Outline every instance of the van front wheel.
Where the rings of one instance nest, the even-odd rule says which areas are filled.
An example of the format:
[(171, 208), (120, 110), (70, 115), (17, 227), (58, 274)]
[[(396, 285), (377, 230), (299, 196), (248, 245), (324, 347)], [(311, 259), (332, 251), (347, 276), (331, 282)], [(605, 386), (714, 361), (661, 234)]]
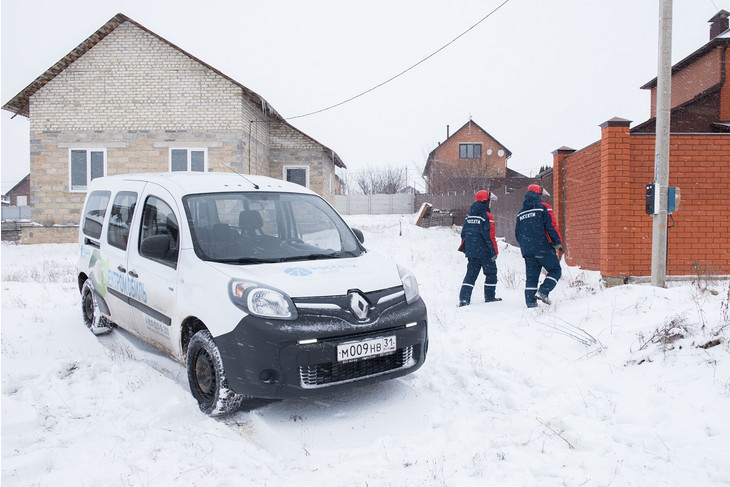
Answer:
[(112, 332), (112, 324), (106, 318), (101, 315), (93, 285), (91, 279), (87, 279), (82, 286), (81, 295), (82, 315), (86, 326), (96, 335), (106, 334)]
[(229, 388), (220, 353), (208, 330), (203, 329), (197, 332), (192, 338), (188, 346), (186, 357), (187, 373), (191, 392), (197, 401), (202, 412), (214, 416), (232, 413), (239, 409), (244, 399), (242, 395), (235, 393)]

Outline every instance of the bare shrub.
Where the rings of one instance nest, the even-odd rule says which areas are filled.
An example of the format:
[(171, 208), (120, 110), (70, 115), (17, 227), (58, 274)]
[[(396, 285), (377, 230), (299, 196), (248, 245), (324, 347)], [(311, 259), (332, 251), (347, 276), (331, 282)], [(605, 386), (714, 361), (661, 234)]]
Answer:
[(14, 264), (3, 265), (2, 276), (2, 280), (6, 282), (75, 282), (75, 264), (66, 262), (60, 262), (56, 260), (45, 259), (36, 262), (26, 263), (22, 266), (12, 265)]
[(716, 277), (717, 273), (715, 269), (694, 259), (691, 265), (693, 272), (693, 277), (692, 284), (698, 288), (702, 292), (711, 292), (714, 294), (718, 293), (709, 288), (717, 286), (718, 282)]
[(524, 281), (524, 274), (522, 274), (513, 267), (509, 267), (506, 269), (501, 269), (499, 272), (499, 283), (504, 285), (507, 289), (516, 289), (523, 285)]
[(730, 323), (730, 281), (728, 281), (728, 286), (726, 294), (722, 301), (721, 306), (721, 314), (723, 321), (726, 325)]
[(644, 350), (651, 344), (657, 344), (662, 352), (673, 349), (672, 343), (684, 338), (690, 334), (690, 328), (686, 319), (682, 316), (674, 316), (669, 319), (663, 324), (655, 329), (651, 336), (646, 340), (642, 333), (638, 336), (643, 343), (638, 350)]

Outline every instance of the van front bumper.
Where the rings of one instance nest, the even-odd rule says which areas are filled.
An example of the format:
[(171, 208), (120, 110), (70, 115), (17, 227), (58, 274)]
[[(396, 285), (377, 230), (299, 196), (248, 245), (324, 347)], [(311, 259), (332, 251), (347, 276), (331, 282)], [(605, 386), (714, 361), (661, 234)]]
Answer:
[[(306, 396), (318, 390), (344, 387), (403, 376), (416, 370), (424, 363), (428, 347), (427, 310), (421, 298), (409, 305), (402, 299), (381, 310), (376, 310), (367, 322), (359, 322), (348, 312), (308, 308), (299, 310), (298, 319), (291, 321), (263, 319), (248, 314), (231, 332), (214, 338), (220, 352), (230, 388), (237, 393), (253, 397), (269, 399)], [(382, 354), (348, 360), (338, 360), (337, 346), (386, 337), (395, 339), (395, 350)]]

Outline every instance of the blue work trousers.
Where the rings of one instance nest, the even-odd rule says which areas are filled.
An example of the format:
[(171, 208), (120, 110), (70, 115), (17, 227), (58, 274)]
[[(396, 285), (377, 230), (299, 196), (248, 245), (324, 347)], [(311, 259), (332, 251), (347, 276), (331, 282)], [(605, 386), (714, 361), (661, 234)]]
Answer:
[[(535, 304), (536, 300), (535, 295), (537, 291), (546, 296), (554, 289), (561, 276), (561, 270), (560, 263), (555, 252), (534, 256), (524, 256), (526, 271), (525, 299), (527, 305)], [(540, 275), (543, 268), (547, 271), (547, 275), (542, 284), (538, 287)]]
[(481, 269), (485, 275), (484, 292), (485, 301), (489, 301), (494, 300), (495, 296), (497, 280), (497, 268), (496, 263), (489, 258), (486, 259), (468, 258), (467, 271), (463, 281), (459, 297), (460, 302), (470, 303), (473, 288)]

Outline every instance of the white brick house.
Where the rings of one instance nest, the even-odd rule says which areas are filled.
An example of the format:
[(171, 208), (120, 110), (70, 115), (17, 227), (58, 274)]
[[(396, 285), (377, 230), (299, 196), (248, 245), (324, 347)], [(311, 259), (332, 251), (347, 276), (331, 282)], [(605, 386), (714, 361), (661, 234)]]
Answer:
[(346, 168), (336, 153), (292, 126), (257, 94), (122, 14), (118, 14), (3, 106), (7, 110), (30, 119), (30, 141), (31, 217), (38, 225), (23, 233), (23, 242), (61, 242), (74, 240), (87, 183), (94, 177), (123, 173), (171, 171), (233, 171), (244, 174), (257, 174), (295, 181), (310, 188), (332, 203), (338, 186), (334, 167)]

